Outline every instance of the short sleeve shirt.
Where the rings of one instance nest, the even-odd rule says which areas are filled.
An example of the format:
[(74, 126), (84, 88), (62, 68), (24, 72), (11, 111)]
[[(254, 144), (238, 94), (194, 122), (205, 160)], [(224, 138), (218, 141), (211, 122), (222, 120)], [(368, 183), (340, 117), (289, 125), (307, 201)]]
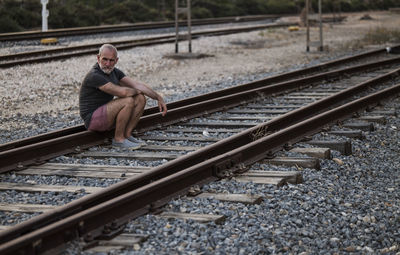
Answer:
[(99, 64), (97, 62), (87, 74), (84, 79), (80, 89), (79, 100), (80, 116), (84, 121), (86, 129), (89, 127), (91, 118), (94, 111), (101, 106), (111, 101), (114, 97), (113, 95), (103, 92), (98, 88), (110, 82), (116, 85), (120, 85), (119, 81), (126, 75), (122, 71), (116, 68), (109, 74), (104, 73), (100, 68)]

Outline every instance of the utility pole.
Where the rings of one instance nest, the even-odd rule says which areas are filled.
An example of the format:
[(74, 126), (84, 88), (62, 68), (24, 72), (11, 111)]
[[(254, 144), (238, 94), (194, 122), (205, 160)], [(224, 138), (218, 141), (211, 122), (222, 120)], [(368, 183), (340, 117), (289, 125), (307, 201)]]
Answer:
[(323, 51), (323, 41), (322, 24), (322, 5), (321, 0), (318, 1), (319, 15), (319, 26), (320, 30), (319, 28), (320, 41), (319, 50), (322, 51)]
[(188, 49), (188, 50), (190, 54), (192, 52), (191, 41), (191, 2), (190, 0), (186, 0), (186, 7), (180, 7), (179, 4), (179, 0), (175, 0), (175, 31), (176, 35), (175, 42), (175, 53), (179, 53), (179, 48), (178, 44), (179, 40), (181, 37), (179, 33), (179, 14), (181, 13), (186, 14), (187, 22), (187, 34), (186, 39), (188, 39), (188, 44), (189, 42)]
[(306, 0), (305, 8), (306, 8), (305, 12), (306, 20), (306, 29), (307, 27), (306, 34), (306, 51), (309, 52), (310, 50), (310, 36), (309, 19), (309, 0)]
[(42, 8), (42, 31), (47, 31), (48, 29), (48, 22), (47, 17), (49, 16), (49, 12), (46, 8), (46, 6), (48, 2), (48, 0), (41, 0)]
[(310, 50), (310, 45), (317, 46), (319, 51), (323, 51), (323, 36), (322, 17), (322, 5), (321, 0), (318, 0), (318, 19), (317, 19), (316, 19), (314, 13), (312, 16), (313, 21), (318, 20), (319, 24), (319, 41), (311, 42), (310, 39), (310, 28), (309, 17), (310, 11), (309, 13), (310, 7), (310, 0), (305, 0), (306, 2), (306, 16), (306, 25), (307, 29), (306, 36), (306, 51), (309, 52)]

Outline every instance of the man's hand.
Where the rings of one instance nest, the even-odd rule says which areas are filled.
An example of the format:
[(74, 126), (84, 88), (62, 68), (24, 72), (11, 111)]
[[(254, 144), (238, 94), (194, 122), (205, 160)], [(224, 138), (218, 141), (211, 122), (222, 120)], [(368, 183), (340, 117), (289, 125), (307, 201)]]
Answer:
[(162, 116), (165, 116), (167, 112), (167, 107), (163, 99), (164, 98), (159, 98), (158, 100), (158, 104), (159, 110), (162, 114)]

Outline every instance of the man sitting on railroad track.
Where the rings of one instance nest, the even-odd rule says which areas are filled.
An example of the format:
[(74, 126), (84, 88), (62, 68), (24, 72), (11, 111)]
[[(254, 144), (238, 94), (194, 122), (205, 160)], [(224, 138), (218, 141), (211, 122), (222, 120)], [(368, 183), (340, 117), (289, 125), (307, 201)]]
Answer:
[(158, 106), (163, 117), (167, 112), (167, 107), (163, 98), (146, 84), (136, 81), (125, 75), (122, 71), (115, 67), (118, 61), (118, 53), (116, 48), (110, 44), (105, 44), (100, 47), (97, 57), (97, 62), (87, 74), (84, 79), (80, 89), (79, 101), (80, 115), (84, 121), (85, 126), (88, 130), (95, 131), (107, 131), (115, 128), (114, 137), (111, 144), (116, 147), (135, 149), (139, 148), (144, 142), (132, 136), (132, 133), (144, 111), (146, 103), (146, 96), (158, 101)]

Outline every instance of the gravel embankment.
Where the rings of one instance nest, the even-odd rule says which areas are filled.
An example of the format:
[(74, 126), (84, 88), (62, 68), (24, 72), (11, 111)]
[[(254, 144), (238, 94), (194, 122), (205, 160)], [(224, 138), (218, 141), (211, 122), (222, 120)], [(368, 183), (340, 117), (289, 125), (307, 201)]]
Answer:
[[(135, 245), (131, 250), (118, 250), (108, 254), (303, 254), (400, 254), (400, 158), (400, 142), (399, 137), (400, 120), (395, 116), (387, 116), (387, 124), (375, 124), (376, 131), (364, 132), (365, 140), (351, 139), (353, 154), (348, 157), (332, 150), (334, 160), (321, 160), (321, 170), (310, 169), (284, 168), (263, 164), (254, 164), (252, 170), (300, 170), (305, 182), (297, 185), (290, 185), (279, 188), (273, 185), (265, 185), (224, 180), (201, 187), (204, 192), (235, 193), (260, 195), (265, 198), (260, 205), (246, 205), (239, 203), (224, 203), (210, 198), (198, 199), (175, 199), (165, 206), (165, 211), (225, 215), (227, 220), (221, 224), (210, 223), (204, 224), (189, 220), (170, 220), (151, 215), (147, 215), (136, 219), (127, 226), (126, 231), (136, 234), (146, 235), (150, 238), (143, 243)], [(400, 97), (386, 105), (386, 109), (400, 110)], [(328, 135), (323, 133), (314, 135), (314, 139), (326, 139)]]

